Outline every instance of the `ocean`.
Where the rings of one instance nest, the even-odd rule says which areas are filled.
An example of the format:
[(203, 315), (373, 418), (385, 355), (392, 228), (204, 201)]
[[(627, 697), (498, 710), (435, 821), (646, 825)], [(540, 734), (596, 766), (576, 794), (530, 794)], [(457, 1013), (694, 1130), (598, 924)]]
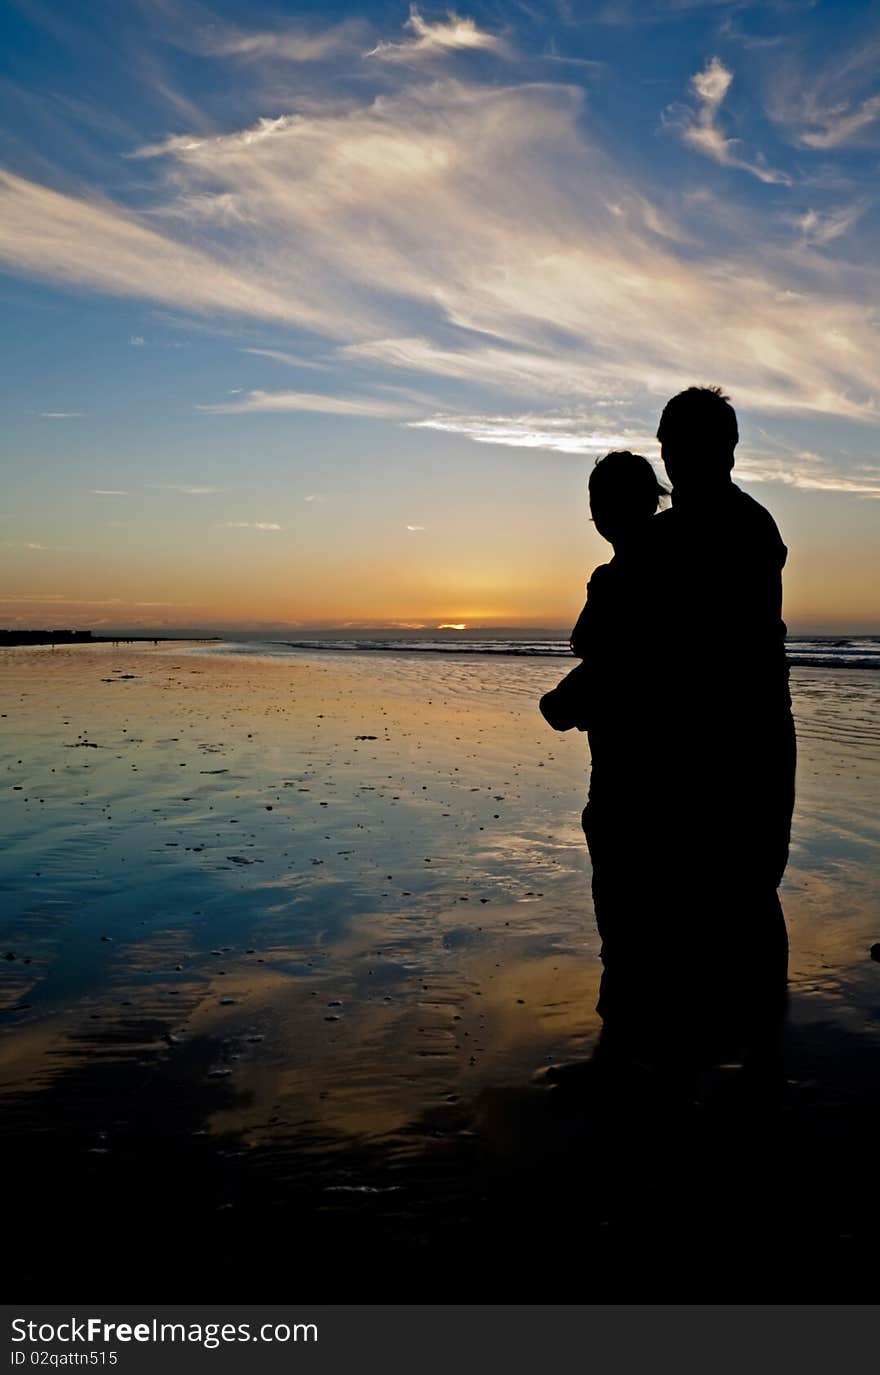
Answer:
[[(200, 647), (199, 652), (283, 657), (303, 651), (403, 654), (413, 653), (455, 655), (538, 658), (572, 658), (569, 643), (556, 631), (519, 636), (478, 634), (474, 632), (411, 633), (397, 637), (376, 632), (345, 635), (326, 633), (294, 639), (276, 640), (224, 640), (209, 647)], [(880, 636), (861, 635), (852, 637), (837, 636), (789, 637), (786, 643), (788, 660), (792, 666), (873, 670), (880, 668)]]

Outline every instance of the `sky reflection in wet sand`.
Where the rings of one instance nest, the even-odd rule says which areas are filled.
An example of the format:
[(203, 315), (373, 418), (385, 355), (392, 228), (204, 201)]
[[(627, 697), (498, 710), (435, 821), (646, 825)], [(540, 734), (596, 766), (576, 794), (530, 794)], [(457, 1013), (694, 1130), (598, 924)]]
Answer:
[[(184, 1130), (255, 1154), (270, 1173), (290, 1157), (320, 1159), (329, 1190), (354, 1188), (351, 1150), (376, 1147), (366, 1187), (386, 1187), (433, 1115), (477, 1113), (464, 1130), (472, 1133), (487, 1093), (524, 1089), (542, 1064), (589, 1053), (597, 1038), (598, 945), (588, 893), (588, 863), (578, 820), (587, 778), (584, 737), (553, 737), (533, 706), (559, 669), (552, 663), (366, 661), (306, 655), (291, 664), (204, 657), (166, 648), (147, 653), (98, 649), (10, 653), (6, 665), (3, 819), (10, 842), (4, 858), (4, 994), (0, 1070), (4, 1093), (17, 1119), (46, 1127), (78, 1097), (75, 1137), (84, 1152), (112, 1150), (114, 1107), (98, 1084), (117, 1066), (132, 1090), (192, 1099)], [(800, 670), (793, 687), (801, 730), (798, 813), (784, 899), (792, 943), (791, 1025), (795, 1035), (828, 1026), (876, 1045), (877, 967), (867, 956), (875, 928), (878, 689), (870, 674)]]

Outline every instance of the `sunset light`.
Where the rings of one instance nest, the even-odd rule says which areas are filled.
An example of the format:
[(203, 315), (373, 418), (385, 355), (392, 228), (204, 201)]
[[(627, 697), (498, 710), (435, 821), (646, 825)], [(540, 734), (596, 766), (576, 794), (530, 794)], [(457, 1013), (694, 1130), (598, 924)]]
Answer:
[[(873, 1309), (880, 1214), (877, 1168), (880, 808), (880, 10), (876, 0), (14, 0), (0, 9), (0, 403), (6, 463), (0, 508), (0, 857), (5, 1229), (17, 1287), (11, 1365), (105, 1363), (174, 1375), (213, 1363), (250, 1374), (413, 1370), (578, 1364), (639, 1375), (653, 1362), (694, 1368), (741, 1333), (742, 1364), (793, 1365), (798, 1342), (842, 1366)], [(748, 1323), (779, 1307), (776, 1344)], [(821, 1314), (840, 1312), (840, 1335), (824, 1340)], [(286, 1344), (318, 1340), (320, 1364)]]
[[(736, 480), (774, 509), (790, 549), (785, 604), (793, 628), (870, 629), (879, 624), (870, 589), (880, 583), (877, 322), (864, 303), (875, 299), (878, 208), (858, 179), (871, 171), (879, 119), (869, 37), (835, 5), (834, 40), (812, 7), (755, 7), (727, 23), (725, 5), (584, 5), (576, 23), (562, 4), (444, 16), (368, 7), (322, 23), (287, 6), (256, 24), (246, 7), (148, 4), (103, 7), (99, 41), (83, 8), (13, 6), (5, 20), (7, 114), (15, 134), (0, 165), (0, 268), (5, 274), (4, 431), (10, 456), (0, 537), (0, 623), (212, 628), (432, 621), (437, 602), (491, 603), (493, 624), (567, 627), (604, 545), (586, 518), (586, 475), (606, 449), (634, 449), (660, 464), (655, 425), (664, 399), (691, 382), (723, 384), (741, 418)], [(97, 41), (120, 80), (92, 81)]]

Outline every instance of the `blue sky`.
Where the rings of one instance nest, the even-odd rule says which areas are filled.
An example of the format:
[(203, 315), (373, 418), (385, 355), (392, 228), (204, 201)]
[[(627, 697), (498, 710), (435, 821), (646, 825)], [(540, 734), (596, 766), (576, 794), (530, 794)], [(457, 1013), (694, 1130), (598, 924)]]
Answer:
[(790, 550), (788, 620), (798, 628), (878, 629), (878, 289), (876, 181), (880, 151), (880, 11), (867, 3), (473, 3), (457, 11), (399, 5), (268, 6), (159, 0), (11, 0), (0, 20), (0, 284), (7, 497), (0, 521), (0, 622), (109, 625), (362, 624), (564, 624), (576, 610), (589, 569), (608, 554), (585, 520), (584, 478), (597, 453), (624, 446), (658, 457), (652, 436), (665, 398), (692, 382), (718, 382), (730, 392), (741, 421), (737, 476), (776, 513)]

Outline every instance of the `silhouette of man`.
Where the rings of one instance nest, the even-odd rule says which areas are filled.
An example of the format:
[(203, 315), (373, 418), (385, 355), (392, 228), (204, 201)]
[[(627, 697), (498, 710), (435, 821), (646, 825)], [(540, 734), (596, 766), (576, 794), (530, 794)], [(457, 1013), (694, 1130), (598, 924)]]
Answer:
[(656, 660), (661, 676), (657, 700), (665, 722), (659, 778), (663, 808), (659, 831), (685, 964), (692, 959), (726, 983), (726, 992), (768, 1007), (786, 979), (787, 937), (777, 890), (787, 861), (793, 804), (796, 753), (782, 621), (782, 569), (788, 554), (770, 513), (733, 483), (734, 453), (739, 437), (735, 411), (719, 388), (690, 388), (668, 401), (657, 428), (663, 462), (672, 486), (672, 507), (652, 521), (656, 564), (663, 595), (663, 617), (655, 627)]
[(794, 793), (794, 741), (782, 615), (782, 570), (788, 553), (770, 514), (731, 481), (738, 430), (734, 409), (719, 388), (691, 388), (670, 399), (663, 411), (657, 433), (663, 462), (672, 486), (672, 506), (653, 523), (666, 594), (663, 627), (667, 678), (663, 692), (668, 724), (675, 737), (676, 753), (687, 764), (688, 782), (702, 784), (728, 829), (727, 848), (736, 847), (748, 871), (778, 884), (786, 864)]
[[(718, 388), (690, 388), (667, 403), (658, 430), (663, 461), (673, 486), (671, 509), (654, 517), (656, 482), (643, 520), (629, 523), (598, 588), (595, 574), (572, 644), (585, 661), (541, 706), (556, 729), (588, 724), (592, 759), (590, 796), (583, 819), (592, 861), (594, 906), (602, 940), (604, 972), (599, 1007), (606, 1029), (623, 1027), (622, 1041), (663, 1024), (678, 1055), (713, 1019), (749, 1013), (753, 1042), (771, 1039), (783, 1004), (788, 943), (777, 890), (787, 859), (794, 790), (795, 747), (784, 645), (781, 575), (787, 552), (770, 514), (731, 482), (738, 431), (734, 410)], [(629, 455), (632, 476), (619, 455), (608, 455), (591, 477), (591, 503), (603, 495), (600, 474), (635, 483), (645, 462)], [(638, 495), (623, 488), (617, 501), (629, 507)]]

